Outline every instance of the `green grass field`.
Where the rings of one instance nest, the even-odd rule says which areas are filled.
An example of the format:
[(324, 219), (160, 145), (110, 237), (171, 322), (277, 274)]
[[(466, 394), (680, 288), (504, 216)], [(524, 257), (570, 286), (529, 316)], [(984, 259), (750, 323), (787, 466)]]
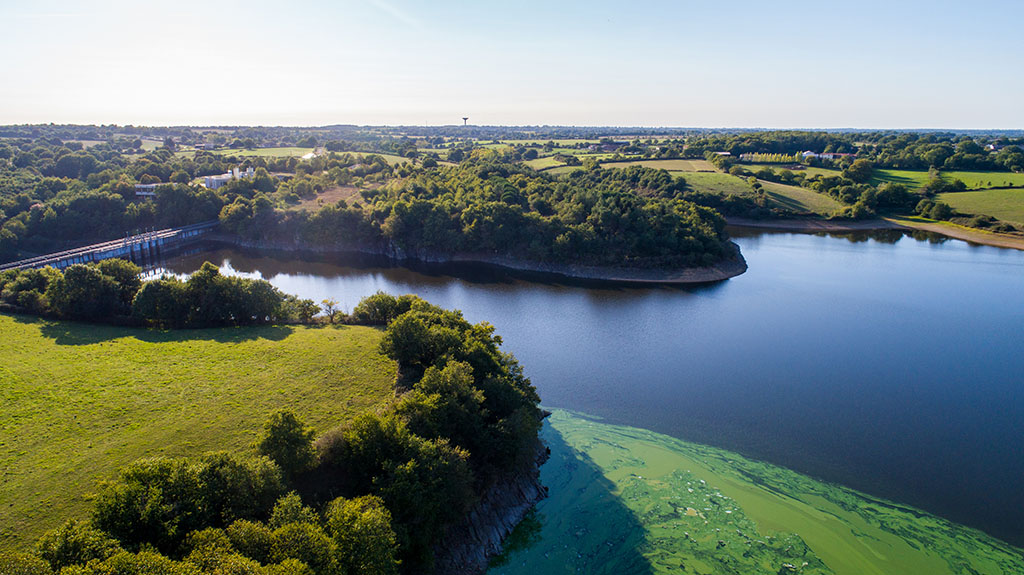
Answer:
[(959, 171), (951, 171), (949, 172), (943, 172), (943, 177), (951, 179), (959, 179), (964, 182), (969, 189), (984, 189), (998, 187), (1024, 187), (1024, 174), (1013, 173), (1009, 172), (981, 172)]
[(274, 147), (270, 148), (240, 149), (226, 149), (214, 150), (214, 153), (242, 157), (301, 157), (313, 151), (313, 148), (299, 147)]
[(538, 171), (564, 165), (563, 163), (557, 160), (553, 156), (549, 156), (521, 162), (526, 166)]
[(505, 555), (504, 564), (491, 569), (491, 575), (517, 575), (577, 573), (714, 574), (895, 575), (1000, 575), (1024, 572), (1023, 552), (979, 531), (957, 525), (912, 508), (873, 497), (719, 449), (690, 443), (645, 430), (606, 424), (557, 409), (546, 421), (542, 435), (552, 455), (541, 471), (541, 480), (549, 489), (548, 498), (540, 502), (527, 533), (518, 533), (523, 549)]
[(770, 201), (776, 206), (796, 213), (811, 212), (821, 215), (828, 215), (843, 207), (841, 203), (825, 195), (817, 193), (809, 189), (765, 181), (760, 181)]
[(751, 186), (742, 178), (719, 172), (693, 172), (680, 174), (691, 188), (697, 191), (723, 195), (733, 194), (738, 195), (748, 195), (752, 193)]
[(570, 173), (578, 170), (582, 170), (584, 168), (581, 166), (561, 166), (557, 167), (551, 168), (544, 170), (546, 174), (561, 175)]
[(112, 478), (118, 468), (140, 457), (192, 455), (215, 450), (249, 452), (270, 412), (283, 407), (289, 408), (320, 433), (361, 412), (383, 404), (392, 397), (396, 365), (377, 350), (382, 333), (369, 327), (319, 327), (293, 326), (161, 331), (43, 320), (33, 317), (0, 315), (0, 457), (0, 548), (24, 547), (68, 518), (86, 515), (98, 481)]
[(977, 215), (989, 215), (1001, 220), (1024, 226), (1024, 189), (998, 189), (994, 190), (973, 191), (939, 194), (938, 200), (947, 203), (958, 212)]
[(654, 159), (652, 160), (642, 160), (619, 162), (607, 162), (601, 165), (604, 168), (623, 168), (635, 165), (658, 169), (664, 169), (669, 171), (680, 172), (715, 171), (715, 167), (705, 160), (697, 159), (661, 159), (663, 160)]

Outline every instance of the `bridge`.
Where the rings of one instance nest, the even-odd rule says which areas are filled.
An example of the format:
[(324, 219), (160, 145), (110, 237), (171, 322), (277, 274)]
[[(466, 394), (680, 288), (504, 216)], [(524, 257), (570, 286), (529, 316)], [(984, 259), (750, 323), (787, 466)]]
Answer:
[(154, 261), (161, 253), (197, 240), (216, 229), (219, 223), (216, 219), (183, 227), (155, 230), (125, 237), (125, 238), (48, 254), (0, 265), (0, 270), (40, 268), (50, 266), (60, 270), (74, 264), (96, 262), (106, 259), (117, 258), (126, 259), (140, 264)]

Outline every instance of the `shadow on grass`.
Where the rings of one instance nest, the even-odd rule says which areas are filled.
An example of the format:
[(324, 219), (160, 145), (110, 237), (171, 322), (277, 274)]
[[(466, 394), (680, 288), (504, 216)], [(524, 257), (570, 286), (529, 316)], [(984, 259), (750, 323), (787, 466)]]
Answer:
[(19, 317), (15, 321), (38, 324), (41, 335), (54, 340), (58, 345), (89, 345), (129, 337), (149, 343), (174, 343), (190, 341), (215, 341), (221, 343), (238, 343), (257, 340), (281, 341), (289, 336), (295, 329), (291, 326), (255, 326), (164, 330), (96, 324), (67, 321), (57, 321), (26, 317)]
[(560, 433), (546, 424), (542, 436), (551, 451), (551, 458), (542, 467), (541, 481), (549, 489), (548, 497), (536, 507), (536, 518), (541, 524), (540, 530), (528, 523), (525, 527), (529, 531), (513, 542), (519, 547), (497, 557), (489, 572), (499, 574), (534, 575), (538, 573), (573, 573), (640, 575), (654, 573), (652, 565), (639, 551), (645, 544), (645, 529), (634, 514), (614, 492), (615, 486), (589, 457), (566, 443)]

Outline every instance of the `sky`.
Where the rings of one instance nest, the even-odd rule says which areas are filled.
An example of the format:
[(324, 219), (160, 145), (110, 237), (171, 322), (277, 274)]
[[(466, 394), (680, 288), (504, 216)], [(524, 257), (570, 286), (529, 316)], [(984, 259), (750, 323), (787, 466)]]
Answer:
[(827, 2), (678, 0), (673, 2), (402, 0), (263, 1), (179, 0), (171, 2), (0, 0), (0, 123), (52, 123), (162, 125), (457, 125), (465, 115), (477, 125), (567, 125), (792, 128), (1024, 129), (1024, 1), (886, 1)]

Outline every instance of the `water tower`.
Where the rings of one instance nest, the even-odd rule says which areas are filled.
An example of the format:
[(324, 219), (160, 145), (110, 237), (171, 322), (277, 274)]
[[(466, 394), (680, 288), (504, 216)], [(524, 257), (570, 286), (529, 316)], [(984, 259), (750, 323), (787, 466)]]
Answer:
[(466, 126), (469, 118), (468, 117), (464, 117), (462, 118), (464, 122), (464, 126)]

